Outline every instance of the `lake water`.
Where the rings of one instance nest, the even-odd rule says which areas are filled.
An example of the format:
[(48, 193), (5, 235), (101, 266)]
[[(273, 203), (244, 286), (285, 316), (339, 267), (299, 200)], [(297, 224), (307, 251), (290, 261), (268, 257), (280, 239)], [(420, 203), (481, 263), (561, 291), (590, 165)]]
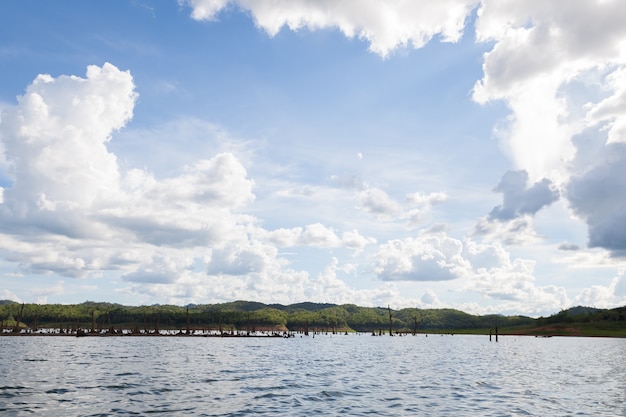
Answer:
[(438, 336), (375, 337), (364, 335), (321, 335), (291, 338), (117, 337), (70, 337), (56, 336), (0, 337), (0, 416), (117, 416), (140, 415), (223, 416), (274, 415), (307, 416), (317, 415), (390, 416), (626, 416), (626, 339), (501, 337), (497, 343), (486, 336)]

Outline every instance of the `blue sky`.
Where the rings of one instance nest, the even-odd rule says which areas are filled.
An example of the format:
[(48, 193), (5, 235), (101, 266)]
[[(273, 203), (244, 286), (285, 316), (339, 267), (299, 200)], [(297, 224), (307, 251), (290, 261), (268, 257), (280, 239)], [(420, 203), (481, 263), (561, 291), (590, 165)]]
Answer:
[(0, 6), (0, 187), (0, 298), (39, 303), (76, 303), (92, 299), (133, 305), (160, 303), (215, 303), (240, 299), (285, 304), (305, 301), (429, 308), (451, 307), (474, 313), (545, 315), (576, 305), (607, 307), (626, 305), (626, 216), (626, 116), (626, 14), (615, 1), (573, 1), (562, 11), (556, 2), (447, 0), (442, 2), (207, 0), (153, 2), (11, 2)]

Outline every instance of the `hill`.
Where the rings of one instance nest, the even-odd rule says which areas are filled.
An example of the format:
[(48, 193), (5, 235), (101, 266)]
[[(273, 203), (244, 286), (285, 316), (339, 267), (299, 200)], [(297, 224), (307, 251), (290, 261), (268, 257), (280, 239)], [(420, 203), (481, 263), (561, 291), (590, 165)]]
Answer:
[(230, 303), (181, 306), (167, 305), (127, 306), (111, 303), (89, 301), (81, 304), (71, 305), (48, 304), (44, 305), (28, 304), (0, 301), (0, 320), (2, 329), (9, 329), (19, 320), (25, 328), (84, 328), (99, 329), (120, 328), (149, 330), (194, 328), (199, 329), (265, 329), (299, 331), (305, 330), (335, 332), (353, 331), (366, 332), (388, 332), (391, 326), (392, 332), (431, 332), (486, 333), (498, 327), (501, 334), (538, 334), (603, 335), (626, 336), (626, 307), (607, 310), (579, 306), (564, 310), (554, 315), (537, 319), (523, 316), (473, 315), (454, 309), (424, 309), (410, 308), (395, 310), (379, 307), (362, 307), (351, 304), (340, 305), (308, 302), (286, 305), (244, 301), (239, 300)]

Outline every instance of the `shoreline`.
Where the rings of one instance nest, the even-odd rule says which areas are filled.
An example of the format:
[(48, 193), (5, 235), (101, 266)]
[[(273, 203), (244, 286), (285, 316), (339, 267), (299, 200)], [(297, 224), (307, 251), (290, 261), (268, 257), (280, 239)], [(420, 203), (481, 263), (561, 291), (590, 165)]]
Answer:
[[(142, 332), (138, 333), (126, 330), (112, 332), (76, 332), (40, 331), (0, 332), (0, 337), (122, 337), (166, 337), (221, 338), (291, 338), (307, 336), (339, 336), (351, 334), (380, 337), (389, 337), (388, 333), (371, 335), (371, 332), (351, 332), (347, 333), (341, 332), (312, 332), (308, 334), (298, 331), (261, 331), (255, 332), (237, 331), (220, 333), (216, 331), (192, 331), (188, 333), (181, 331)], [(618, 334), (614, 335), (598, 334), (583, 334), (577, 333), (563, 334), (558, 332), (552, 333), (514, 332), (498, 333), (499, 337), (513, 336), (518, 337), (552, 338), (559, 337), (606, 338), (625, 339), (626, 335)], [(436, 331), (430, 332), (405, 333), (401, 332), (395, 333), (392, 337), (425, 336), (443, 336), (466, 335), (487, 337), (491, 340), (489, 332), (483, 333), (456, 331)]]

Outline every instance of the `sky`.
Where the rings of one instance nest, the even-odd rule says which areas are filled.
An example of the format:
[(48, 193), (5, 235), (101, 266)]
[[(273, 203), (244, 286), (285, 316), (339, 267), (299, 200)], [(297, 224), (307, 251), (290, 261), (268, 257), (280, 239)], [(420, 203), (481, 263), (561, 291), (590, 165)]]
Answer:
[(615, 0), (526, 1), (516, 0), (184, 0), (92, 2), (74, 0), (51, 2), (24, 0), (0, 4), (0, 299), (31, 303), (79, 303), (89, 300), (135, 305), (220, 303), (237, 300), (290, 304), (304, 301), (399, 308), (455, 308), (469, 313), (544, 316), (578, 305), (608, 308), (626, 305), (626, 24), (626, 8)]

